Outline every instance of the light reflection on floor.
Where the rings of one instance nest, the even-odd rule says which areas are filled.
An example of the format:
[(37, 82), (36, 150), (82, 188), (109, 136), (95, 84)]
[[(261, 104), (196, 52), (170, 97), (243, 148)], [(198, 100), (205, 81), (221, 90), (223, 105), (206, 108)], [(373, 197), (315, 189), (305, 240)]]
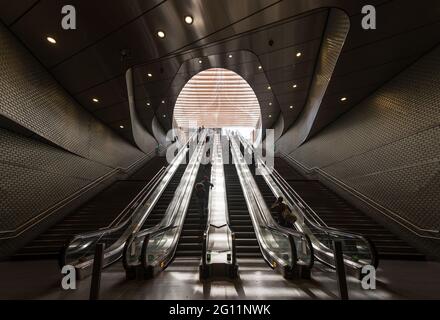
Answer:
[[(191, 300), (208, 299), (338, 299), (336, 274), (322, 266), (317, 265), (312, 272), (312, 280), (296, 280), (288, 281), (268, 267), (264, 261), (246, 260), (239, 261), (239, 278), (235, 281), (223, 280), (200, 282), (198, 272), (199, 261), (176, 259), (166, 270), (153, 279), (126, 281), (122, 265), (116, 264), (106, 269), (101, 277), (101, 299), (187, 299)], [(80, 281), (76, 291), (63, 291), (60, 287), (61, 274), (55, 262), (51, 261), (0, 262), (1, 287), (0, 285), (0, 299), (89, 299), (90, 278)], [(381, 264), (389, 271), (378, 270), (379, 279), (377, 289), (368, 291), (361, 288), (360, 282), (352, 277), (347, 278), (350, 299), (390, 299), (415, 298), (436, 299), (440, 298), (440, 281), (431, 276), (440, 270), (440, 264), (431, 262), (387, 261)]]

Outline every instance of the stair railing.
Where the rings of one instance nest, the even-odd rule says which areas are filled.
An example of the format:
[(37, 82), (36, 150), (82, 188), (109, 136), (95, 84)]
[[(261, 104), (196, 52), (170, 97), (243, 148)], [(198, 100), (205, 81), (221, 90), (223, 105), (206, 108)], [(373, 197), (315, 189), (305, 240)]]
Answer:
[(310, 174), (315, 172), (336, 184), (357, 198), (373, 208), (385, 216), (394, 221), (403, 227), (419, 237), (428, 239), (439, 240), (440, 238), (440, 230), (436, 229), (430, 229), (422, 227), (407, 219), (384, 207), (370, 198), (362, 194), (338, 179), (331, 175), (326, 172), (320, 168), (316, 167), (311, 168), (307, 168), (289, 155), (282, 152), (278, 151), (279, 154), (288, 161), (295, 165), (300, 167), (305, 171)]

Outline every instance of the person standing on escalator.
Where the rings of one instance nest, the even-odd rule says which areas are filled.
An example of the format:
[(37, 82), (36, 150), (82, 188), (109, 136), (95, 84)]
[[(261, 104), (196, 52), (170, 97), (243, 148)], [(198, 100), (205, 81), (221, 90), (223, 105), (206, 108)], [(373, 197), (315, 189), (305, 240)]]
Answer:
[(271, 207), (271, 209), (276, 209), (277, 211), (278, 222), (281, 226), (288, 227), (293, 227), (297, 219), (290, 208), (284, 201), (283, 197), (279, 197)]
[(197, 200), (199, 207), (199, 212), (200, 222), (201, 224), (205, 216), (205, 210), (207, 206), (205, 203), (206, 199), (206, 192), (203, 183), (199, 182), (200, 183), (196, 183), (195, 188), (195, 192), (197, 199)]
[(214, 186), (210, 181), (208, 177), (209, 176), (204, 176), (203, 180), (200, 182), (203, 184), (205, 191), (205, 206), (206, 210), (208, 208), (209, 196), (210, 188), (211, 190)]

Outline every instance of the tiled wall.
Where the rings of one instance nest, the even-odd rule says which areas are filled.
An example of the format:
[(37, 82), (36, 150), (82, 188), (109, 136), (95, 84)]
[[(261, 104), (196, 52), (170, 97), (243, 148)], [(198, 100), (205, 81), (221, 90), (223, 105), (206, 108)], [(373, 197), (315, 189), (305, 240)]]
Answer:
[[(437, 47), (361, 103), (290, 154), (294, 159), (307, 168), (318, 168), (383, 208), (383, 212), (405, 219), (410, 228), (425, 236), (440, 236), (420, 229), (429, 229), (440, 230), (440, 51), (440, 47)], [(440, 240), (429, 240), (399, 227), (403, 237), (434, 256), (440, 257)], [(410, 224), (418, 226), (419, 230)]]
[[(0, 258), (14, 251), (28, 239), (32, 238), (49, 225), (60, 219), (65, 212), (52, 212), (50, 208), (98, 178), (118, 168), (129, 168), (132, 164), (146, 161), (146, 154), (124, 140), (110, 129), (93, 117), (72, 99), (48, 73), (10, 33), (4, 26), (0, 24), (0, 116), (35, 134), (34, 138), (7, 130), (0, 128)], [(23, 226), (49, 213), (50, 217), (42, 220), (33, 227), (21, 233)]]

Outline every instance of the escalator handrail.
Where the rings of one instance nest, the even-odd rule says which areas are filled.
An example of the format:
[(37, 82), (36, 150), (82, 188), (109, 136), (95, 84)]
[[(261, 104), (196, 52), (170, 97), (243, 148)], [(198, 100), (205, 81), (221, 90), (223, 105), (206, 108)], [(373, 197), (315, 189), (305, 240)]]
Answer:
[[(187, 146), (197, 134), (193, 134), (182, 146), (179, 151), (177, 156), (173, 160), (166, 168), (162, 167), (160, 171), (152, 178), (155, 180), (151, 186), (147, 191), (146, 189), (148, 185), (142, 189), (140, 193), (133, 200), (124, 210), (128, 208), (131, 204), (135, 204), (137, 199), (142, 198), (142, 201), (138, 202), (129, 218), (126, 219), (121, 223), (114, 227), (101, 229), (95, 231), (84, 233), (79, 234), (74, 236), (63, 246), (59, 255), (59, 262), (60, 268), (66, 264), (68, 250), (71, 244), (78, 240), (82, 240), (90, 238), (98, 238), (93, 242), (98, 243), (104, 236), (118, 231), (127, 226), (138, 209), (142, 207), (143, 203), (148, 199), (151, 194), (157, 187), (157, 185), (162, 179), (169, 171), (174, 163), (181, 153), (186, 151)], [(147, 192), (143, 197), (141, 194), (142, 192)], [(165, 189), (166, 185), (162, 188)], [(150, 180), (149, 184), (152, 182)]]
[[(171, 221), (170, 224), (166, 225), (167, 226), (162, 226), (158, 228), (159, 224), (150, 228), (138, 231), (134, 236), (134, 239), (145, 236), (150, 233), (150, 237), (154, 235), (158, 234), (162, 231), (165, 231), (174, 227), (176, 227)], [(174, 211), (175, 207), (179, 205), (179, 202), (175, 201), (173, 209)], [(201, 142), (203, 146), (203, 144), (205, 143)], [(192, 196), (192, 191), (191, 194)]]
[[(328, 235), (332, 238), (338, 239), (339, 237), (344, 238), (355, 239), (362, 242), (366, 244), (370, 253), (371, 263), (377, 269), (378, 263), (377, 252), (373, 243), (369, 238), (359, 234), (351, 232), (346, 232), (338, 229), (320, 225), (311, 220), (307, 214), (304, 214), (304, 208), (298, 205), (295, 198), (282, 184), (274, 175), (272, 178), (278, 185), (281, 189), (284, 195), (288, 197), (291, 203), (295, 204), (300, 211), (303, 217), (312, 227), (321, 232)], [(325, 263), (330, 266), (335, 267), (327, 263)], [(322, 259), (318, 259), (322, 262)]]
[[(114, 233), (120, 230), (125, 227), (131, 220), (131, 218), (138, 208), (143, 205), (144, 201), (150, 196), (152, 191), (156, 188), (158, 183), (165, 174), (165, 167), (162, 167), (156, 175), (149, 182), (121, 212), (112, 222), (109, 226), (93, 231), (82, 233), (75, 235), (69, 239), (63, 247), (59, 255), (59, 265), (63, 267), (66, 263), (66, 259), (67, 251), (71, 244), (79, 240), (84, 240), (90, 238), (99, 238), (94, 242), (99, 242), (103, 237), (109, 234)], [(110, 226), (120, 217), (122, 217), (122, 222), (120, 222), (114, 226)], [(123, 219), (128, 216), (130, 216), (126, 219)], [(139, 199), (143, 199), (139, 201)]]
[(143, 189), (138, 193), (135, 197), (107, 227), (104, 227), (97, 230), (78, 234), (74, 236), (69, 242), (72, 242), (79, 239), (83, 239), (87, 238), (94, 237), (101, 234), (103, 235), (117, 231), (121, 228), (125, 226), (130, 220), (130, 218), (123, 220), (124, 219), (119, 220), (122, 221), (113, 226), (112, 225), (117, 221), (119, 217), (125, 217), (130, 210), (130, 209), (137, 208), (143, 203), (137, 203), (138, 199), (148, 197), (153, 190), (156, 185), (160, 180), (159, 178), (163, 177), (165, 173), (164, 171), (165, 167), (162, 167)]
[(159, 170), (150, 180), (147, 184), (135, 197), (114, 220), (110, 223), (108, 227), (102, 228), (101, 230), (113, 227), (115, 227), (126, 221), (125, 219), (129, 210), (133, 207), (137, 208), (139, 206), (135, 204), (140, 198), (144, 198), (143, 196), (147, 191), (147, 189), (149, 189), (150, 193), (160, 179), (164, 176), (166, 168), (166, 166), (162, 166)]
[[(191, 199), (193, 192), (195, 181), (193, 185), (187, 184), (184, 190), (188, 190), (190, 186), (190, 192), (182, 192), (181, 197), (181, 201), (176, 201), (175, 205), (172, 209), (173, 213), (171, 221), (169, 225), (145, 234), (142, 246), (141, 259), (141, 263), (144, 269), (148, 268), (148, 264), (145, 258), (147, 255), (147, 250), (149, 241), (154, 235), (159, 234), (178, 227), (175, 223), (175, 218), (180, 208), (180, 204), (185, 197)], [(204, 154), (205, 150), (205, 145), (206, 129), (202, 135), (200, 144), (201, 151), (199, 155), (193, 155), (199, 157)], [(178, 239), (173, 246), (171, 257), (174, 256), (175, 252), (178, 243)], [(194, 168), (191, 169), (197, 172), (192, 172), (192, 174), (195, 174), (195, 179), (197, 178), (197, 174), (200, 169), (200, 158), (199, 161), (198, 170), (194, 170)], [(173, 259), (167, 259), (168, 262)], [(183, 225), (179, 227), (183, 228)], [(187, 203), (189, 204), (190, 199)]]
[[(289, 236), (291, 237), (295, 237), (301, 240), (305, 240), (307, 244), (310, 251), (310, 262), (308, 267), (312, 268), (314, 260), (313, 259), (313, 248), (310, 239), (307, 237), (305, 237), (305, 234), (299, 231), (295, 230), (289, 230), (287, 233), (287, 230), (280, 228), (274, 223), (269, 223), (260, 202), (253, 188), (248, 188), (251, 192), (252, 196), (255, 200), (255, 202), (257, 209), (260, 213), (259, 215), (263, 221), (263, 225), (259, 223), (259, 226), (270, 231), (275, 232), (281, 234), (287, 238), (290, 242)], [(292, 256), (292, 264), (291, 268), (293, 269), (298, 263), (298, 256), (296, 250), (296, 245), (294, 249), (291, 246), (291, 251), (295, 249), (295, 252)], [(258, 233), (255, 234), (258, 236)]]
[[(146, 252), (142, 252), (147, 249), (149, 240), (151, 239), (151, 237), (156, 235), (178, 227), (179, 226), (174, 224), (174, 218), (176, 215), (176, 208), (180, 207), (180, 201), (172, 201), (173, 207), (170, 209), (166, 209), (173, 212), (169, 224), (161, 227), (160, 223), (150, 228), (144, 230), (140, 230), (130, 236), (125, 243), (123, 251), (123, 260), (124, 268), (128, 269), (131, 267), (128, 263), (127, 258), (129, 249), (133, 243), (139, 238), (143, 238), (142, 242), (141, 251), (140, 261), (141, 265), (145, 268), (147, 263), (142, 259), (146, 257)], [(202, 135), (199, 143), (203, 153), (205, 143), (204, 141), (206, 134), (205, 130)], [(189, 195), (190, 198), (192, 196), (192, 192), (193, 186)], [(192, 136), (191, 140), (192, 139), (197, 136), (197, 133)], [(182, 197), (188, 195), (182, 192)], [(166, 216), (165, 214), (164, 218), (165, 220)]]
[[(271, 168), (276, 174), (270, 173), (272, 178), (279, 186), (283, 190), (283, 194), (287, 195), (292, 201), (300, 210), (304, 219), (311, 225), (318, 230), (326, 234), (333, 236), (340, 237), (344, 237), (353, 239), (357, 239), (367, 244), (371, 257), (371, 265), (373, 265), (376, 269), (378, 265), (378, 260), (377, 253), (376, 249), (373, 243), (369, 238), (359, 234), (350, 232), (347, 232), (334, 228), (317, 224), (309, 218), (309, 215), (305, 214), (304, 211), (311, 211), (316, 216), (318, 216), (316, 212), (308, 206), (306, 202), (290, 187), (293, 192), (293, 194), (283, 185), (288, 185), (287, 181), (281, 176), (275, 168)], [(253, 150), (255, 156), (255, 148), (242, 139), (242, 137), (239, 137), (240, 141), (245, 143)], [(258, 159), (260, 164), (261, 164), (267, 168), (269, 172), (271, 172), (270, 168), (260, 159)], [(302, 207), (297, 204), (301, 203)]]

